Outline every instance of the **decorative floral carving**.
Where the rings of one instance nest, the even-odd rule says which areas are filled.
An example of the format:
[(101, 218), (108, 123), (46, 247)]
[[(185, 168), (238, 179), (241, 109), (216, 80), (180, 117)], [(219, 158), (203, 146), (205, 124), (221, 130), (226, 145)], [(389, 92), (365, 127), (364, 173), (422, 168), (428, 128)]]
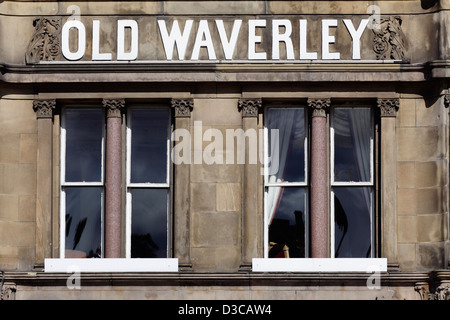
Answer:
[(241, 113), (242, 111), (242, 117), (258, 117), (259, 110), (262, 106), (262, 99), (242, 99), (244, 100), (239, 100), (238, 104), (238, 108)]
[(123, 99), (103, 99), (103, 106), (106, 108), (107, 112), (107, 117), (110, 118), (121, 118), (122, 114), (123, 109), (124, 111), (125, 105), (125, 100)]
[(376, 54), (376, 58), (379, 60), (387, 60), (391, 59), (396, 60), (406, 60), (405, 53), (407, 49), (407, 44), (406, 39), (401, 27), (402, 23), (402, 19), (398, 16), (392, 17), (387, 18), (381, 18), (378, 26), (372, 29), (374, 33), (374, 38), (373, 49)]
[(190, 114), (193, 109), (193, 99), (173, 99), (172, 98), (171, 103), (172, 108), (174, 108), (175, 112), (175, 117), (190, 117)]
[(398, 110), (399, 106), (400, 103), (398, 98), (393, 98), (395, 99), (379, 99), (377, 100), (377, 104), (380, 109), (382, 118), (383, 117), (395, 117), (396, 115), (396, 111)]
[(60, 53), (60, 18), (53, 18), (39, 17), (33, 20), (33, 24), (35, 28), (35, 31), (31, 39), (27, 49), (25, 58), (27, 63), (32, 64), (41, 61), (48, 61), (55, 60)]
[(56, 101), (54, 100), (37, 100), (33, 101), (33, 108), (37, 115), (37, 118), (52, 118), (53, 116), (53, 110), (55, 109), (56, 105)]
[(448, 108), (450, 105), (450, 94), (445, 94), (444, 97), (444, 104), (445, 108)]
[(328, 109), (329, 109), (331, 105), (331, 101), (328, 97), (324, 99), (308, 99), (307, 103), (309, 108), (313, 109), (312, 113), (312, 117), (318, 117), (316, 116), (322, 117), (326, 117), (326, 113)]

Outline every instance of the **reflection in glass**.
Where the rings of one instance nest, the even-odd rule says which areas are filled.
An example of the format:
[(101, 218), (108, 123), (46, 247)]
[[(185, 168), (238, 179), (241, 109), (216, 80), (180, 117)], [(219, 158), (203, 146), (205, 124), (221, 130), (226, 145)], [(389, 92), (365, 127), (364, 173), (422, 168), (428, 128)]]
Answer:
[(168, 190), (166, 189), (142, 188), (143, 189), (136, 188), (131, 191), (132, 199), (131, 246), (131, 258), (167, 258), (168, 254), (167, 248), (168, 220), (167, 208)]
[(269, 168), (269, 182), (305, 182), (305, 140), (306, 136), (305, 123), (305, 112), (304, 108), (270, 108), (268, 111), (268, 125), (267, 125), (269, 137), (268, 142), (269, 146), (268, 150), (270, 159)]
[(65, 114), (66, 145), (65, 182), (97, 182), (101, 181), (102, 171), (102, 148), (103, 130), (104, 122), (102, 109), (98, 108), (67, 108)]
[(101, 201), (102, 187), (65, 187), (66, 211), (66, 222), (65, 241), (66, 257), (73, 255), (73, 252), (82, 252), (82, 254), (89, 258), (93, 257), (97, 258), (101, 257)]
[(371, 112), (371, 108), (335, 108), (333, 116), (334, 140), (334, 181), (343, 181), (366, 182), (371, 181), (370, 164), (371, 166), (370, 151), (372, 135)]
[(131, 141), (131, 183), (167, 183), (167, 151), (169, 113), (168, 109), (144, 109), (132, 108), (131, 113), (132, 134)]
[(335, 196), (334, 202), (335, 230), (335, 258), (350, 257), (366, 258), (371, 257), (371, 239), (372, 235), (371, 230), (372, 211), (371, 207), (372, 199), (371, 187), (338, 187), (333, 189)]
[(305, 248), (306, 227), (305, 214), (306, 202), (305, 204), (306, 193), (305, 188), (289, 187), (271, 187), (277, 190), (277, 196), (273, 201), (276, 206), (273, 211), (273, 215), (268, 217), (269, 229), (269, 258), (298, 258), (305, 257)]

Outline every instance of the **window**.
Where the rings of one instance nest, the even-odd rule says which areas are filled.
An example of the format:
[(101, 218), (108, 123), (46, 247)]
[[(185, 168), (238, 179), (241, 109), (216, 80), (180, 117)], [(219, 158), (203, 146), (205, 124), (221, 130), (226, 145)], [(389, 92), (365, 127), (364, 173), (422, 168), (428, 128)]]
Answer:
[[(329, 187), (330, 206), (329, 211), (330, 227), (329, 234), (330, 258), (371, 258), (375, 256), (374, 243), (374, 121), (372, 108), (364, 106), (341, 107), (336, 105), (329, 111), (329, 181), (324, 181)], [(311, 186), (308, 180), (311, 166), (316, 165), (309, 160), (308, 150), (313, 147), (308, 142), (309, 125), (307, 108), (295, 106), (291, 107), (269, 106), (265, 114), (266, 144), (265, 153), (265, 258), (309, 258), (311, 244), (310, 225), (309, 200), (311, 193)]]
[(308, 255), (308, 176), (307, 117), (306, 108), (268, 108), (267, 113), (267, 133), (268, 143), (267, 148), (268, 152), (265, 163), (271, 163), (266, 167), (265, 182), (266, 190), (265, 194), (266, 222), (267, 229), (266, 234), (266, 243), (268, 243), (267, 256), (272, 257), (304, 257)]
[(331, 194), (331, 251), (332, 257), (354, 257), (369, 258), (374, 256), (374, 228), (373, 224), (374, 216), (374, 192), (373, 137), (374, 129), (372, 112), (371, 108), (354, 107), (352, 108), (334, 108), (331, 112)]
[[(109, 191), (105, 188), (106, 136), (105, 109), (100, 107), (84, 107), (66, 106), (62, 111), (61, 134), (61, 233), (60, 239), (61, 245), (60, 256), (64, 258), (103, 258), (106, 239), (105, 232), (105, 193)], [(168, 258), (170, 254), (170, 123), (170, 111), (169, 107), (129, 107), (127, 118), (126, 143), (126, 186), (123, 190), (126, 199), (125, 208), (125, 258)], [(122, 155), (118, 154), (116, 159), (122, 159)]]
[(65, 108), (62, 119), (61, 138), (61, 214), (60, 222), (61, 228), (61, 256), (69, 258), (96, 258), (103, 257), (103, 238), (104, 186), (104, 135), (105, 131), (104, 120), (104, 113), (102, 108)]
[(128, 110), (127, 125), (127, 225), (127, 257), (152, 258), (164, 258), (169, 256), (170, 246), (169, 230), (170, 222), (169, 216), (170, 208), (170, 168), (169, 153), (170, 143), (169, 108), (151, 108), (133, 107)]

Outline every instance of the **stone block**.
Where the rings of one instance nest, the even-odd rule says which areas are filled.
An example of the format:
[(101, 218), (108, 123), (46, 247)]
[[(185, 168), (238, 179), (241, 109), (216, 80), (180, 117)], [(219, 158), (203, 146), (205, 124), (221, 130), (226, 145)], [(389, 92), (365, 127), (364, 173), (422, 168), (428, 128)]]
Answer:
[(443, 268), (447, 265), (446, 264), (444, 258), (445, 257), (444, 242), (431, 242), (429, 243), (418, 243), (417, 271), (424, 270), (429, 270)]
[(21, 134), (20, 137), (20, 150), (19, 155), (20, 163), (36, 164), (37, 154), (37, 135), (35, 134)]
[(239, 238), (240, 215), (235, 213), (223, 212), (217, 213), (198, 213), (193, 215), (191, 223), (192, 229), (191, 231), (192, 235), (192, 246), (197, 247), (210, 247), (237, 246)]
[(413, 99), (401, 99), (400, 106), (397, 114), (400, 128), (401, 127), (414, 127), (416, 124), (416, 115), (415, 100)]
[(418, 242), (430, 242), (443, 241), (444, 221), (443, 215), (439, 214), (434, 214), (430, 215), (421, 215), (417, 216)]
[(19, 156), (19, 148), (20, 150), (19, 143), (20, 138), (19, 134), (5, 134), (7, 135), (0, 136), (0, 163), (14, 163), (18, 162)]
[(437, 187), (441, 186), (442, 173), (441, 170), (442, 167), (439, 161), (431, 161), (427, 162), (416, 162), (414, 171), (415, 177), (415, 186), (419, 188)]
[(194, 108), (192, 114), (192, 121), (202, 121), (204, 126), (211, 126), (215, 127), (219, 125), (224, 126), (240, 126), (242, 123), (242, 116), (238, 109), (238, 99), (194, 99)]
[(20, 195), (19, 197), (18, 212), (19, 221), (35, 221), (36, 219), (36, 196), (34, 195)]
[(217, 183), (216, 186), (216, 207), (218, 211), (233, 211), (235, 212), (240, 211), (241, 207), (242, 192), (240, 183)]
[(416, 266), (416, 244), (412, 243), (399, 243), (398, 246), (398, 258), (401, 271), (402, 270), (414, 270)]
[(442, 150), (440, 150), (440, 131), (438, 127), (417, 127), (413, 128), (398, 128), (398, 161), (427, 161), (433, 159), (439, 159), (442, 155)]
[(191, 208), (193, 213), (198, 212), (212, 212), (216, 211), (216, 188), (214, 183), (191, 183)]
[(33, 247), (35, 244), (35, 224), (32, 222), (15, 222), (1, 221), (0, 219), (0, 244), (8, 246), (26, 247), (24, 246)]
[(18, 196), (16, 195), (6, 195), (2, 194), (4, 195), (0, 195), (0, 220), (13, 221), (17, 221), (18, 219), (19, 203)]
[(239, 248), (235, 247), (218, 247), (214, 248), (191, 248), (191, 260), (193, 264), (193, 269), (200, 271), (206, 271), (223, 272), (236, 271), (239, 267), (241, 257)]
[(397, 167), (397, 186), (400, 188), (413, 188), (415, 185), (415, 165), (416, 163), (412, 161), (408, 161), (410, 162), (398, 162)]
[(416, 242), (417, 240), (417, 217), (413, 216), (399, 216), (398, 219), (398, 241), (399, 243), (404, 242), (408, 243), (409, 242)]

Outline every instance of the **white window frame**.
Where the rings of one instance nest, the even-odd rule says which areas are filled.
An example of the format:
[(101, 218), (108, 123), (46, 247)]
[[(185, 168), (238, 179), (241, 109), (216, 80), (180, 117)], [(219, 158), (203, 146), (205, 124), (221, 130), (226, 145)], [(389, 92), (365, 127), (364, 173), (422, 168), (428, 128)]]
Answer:
[[(127, 108), (126, 141), (126, 231), (125, 250), (126, 258), (131, 258), (132, 208), (132, 196), (131, 191), (135, 188), (144, 188), (167, 189), (167, 223), (166, 227), (167, 241), (167, 247), (166, 249), (167, 255), (166, 259), (170, 257), (171, 241), (171, 203), (170, 199), (171, 189), (171, 163), (170, 159), (171, 145), (171, 127), (170, 110), (168, 107), (160, 105), (134, 105)], [(132, 119), (131, 115), (132, 109), (141, 109), (139, 108), (160, 109), (168, 109), (168, 124), (167, 141), (166, 178), (166, 183), (131, 183), (131, 151), (132, 129)]]
[[(269, 187), (303, 187), (305, 190), (305, 221), (306, 225), (305, 230), (305, 255), (309, 256), (309, 214), (308, 179), (309, 175), (308, 168), (309, 162), (308, 141), (309, 137), (308, 122), (308, 110), (306, 106), (298, 105), (284, 106), (278, 105), (269, 105), (264, 108), (264, 131), (263, 129), (264, 136), (264, 165), (263, 169), (264, 175), (264, 236), (263, 234), (264, 242), (264, 258), (269, 260), (268, 253), (269, 249), (268, 245), (269, 241), (268, 210), (267, 200), (268, 194)], [(305, 156), (304, 163), (305, 181), (303, 182), (281, 182), (271, 183), (268, 181), (269, 177), (268, 173), (269, 167), (268, 168), (269, 160), (269, 153), (268, 110), (272, 108), (281, 109), (304, 109), (305, 115), (305, 133), (304, 150)]]
[[(371, 257), (375, 257), (375, 239), (374, 216), (375, 212), (374, 199), (375, 196), (374, 191), (375, 186), (374, 183), (374, 165), (375, 167), (374, 158), (374, 113), (373, 108), (367, 105), (359, 105), (345, 106), (336, 105), (331, 109), (330, 118), (330, 201), (330, 244), (331, 258), (335, 258), (335, 203), (334, 201), (335, 197), (334, 187), (367, 187), (371, 188), (370, 216), (371, 244)], [(335, 138), (334, 127), (334, 113), (336, 108), (358, 109), (359, 108), (370, 109), (371, 113), (371, 126), (372, 130), (370, 144), (370, 180), (366, 182), (344, 181), (335, 181), (334, 167), (335, 149), (334, 136)]]
[[(334, 172), (330, 170), (330, 193), (333, 197), (333, 187), (340, 186), (363, 186), (372, 188), (371, 208), (372, 212), (371, 217), (372, 247), (372, 258), (334, 258), (334, 243), (332, 247), (332, 257), (328, 258), (306, 258), (272, 259), (268, 258), (268, 236), (267, 213), (266, 197), (268, 184), (266, 179), (267, 175), (268, 153), (267, 108), (265, 108), (264, 121), (264, 206), (264, 258), (252, 258), (252, 272), (309, 272), (313, 273), (318, 272), (359, 272), (364, 273), (383, 272), (387, 272), (387, 258), (374, 258), (375, 245), (374, 208), (375, 196), (374, 191), (374, 138), (375, 130), (372, 131), (371, 144), (371, 177), (370, 182), (355, 183), (353, 182), (334, 182)], [(273, 186), (303, 186), (308, 189), (307, 179), (305, 183), (279, 184), (273, 184)], [(332, 226), (334, 226), (334, 201), (331, 201), (331, 215)], [(371, 125), (374, 130), (374, 113), (372, 108), (371, 117)], [(334, 162), (334, 152), (330, 150), (330, 159)], [(306, 160), (304, 165), (308, 165), (308, 156), (305, 151)], [(333, 243), (334, 241), (334, 229), (331, 236)], [(361, 105), (358, 107), (370, 108), (369, 106)], [(335, 146), (331, 141), (331, 131), (330, 134), (330, 145)], [(330, 167), (334, 170), (334, 163)], [(332, 128), (331, 121), (330, 122), (330, 128)], [(309, 211), (307, 215), (309, 220)], [(306, 152), (309, 149), (305, 148)]]
[(97, 182), (65, 182), (66, 164), (66, 110), (69, 108), (85, 109), (94, 108), (102, 109), (103, 119), (105, 114), (103, 108), (96, 106), (87, 105), (85, 106), (64, 106), (62, 110), (60, 130), (60, 205), (60, 225), (59, 229), (60, 235), (60, 257), (65, 259), (65, 232), (66, 226), (65, 222), (66, 206), (66, 196), (65, 187), (102, 187), (101, 198), (101, 257), (104, 258), (104, 194), (105, 190), (104, 177), (105, 153), (105, 136), (106, 130), (104, 124), (102, 127), (101, 168), (101, 181)]

